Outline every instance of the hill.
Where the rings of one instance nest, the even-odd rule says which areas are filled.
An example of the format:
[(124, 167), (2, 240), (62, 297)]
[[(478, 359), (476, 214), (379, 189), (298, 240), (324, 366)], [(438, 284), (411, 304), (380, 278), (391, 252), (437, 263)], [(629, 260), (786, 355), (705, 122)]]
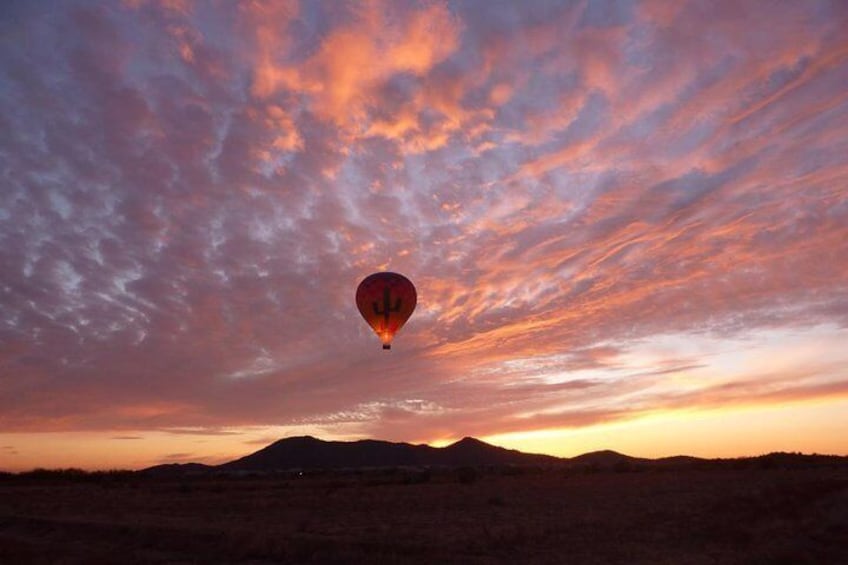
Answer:
[(444, 448), (374, 440), (364, 440), (349, 442), (325, 441), (309, 436), (282, 439), (256, 452), (236, 460), (220, 465), (217, 469), (227, 471), (274, 471), (292, 469), (326, 468), (330, 469), (405, 466), (467, 466), (548, 464), (562, 461), (558, 458), (545, 455), (529, 454), (494, 446), (473, 438), (465, 438)]
[(300, 436), (281, 439), (255, 452), (235, 460), (216, 466), (193, 463), (159, 465), (142, 470), (142, 473), (153, 476), (193, 476), (211, 473), (237, 473), (244, 472), (271, 473), (281, 471), (323, 469), (354, 469), (400, 467), (463, 467), (554, 466), (572, 470), (624, 472), (649, 469), (730, 468), (805, 468), (848, 465), (848, 457), (793, 453), (771, 453), (766, 455), (728, 459), (705, 459), (683, 455), (653, 459), (633, 457), (609, 450), (591, 452), (571, 458), (562, 458), (540, 454), (531, 454), (499, 447), (468, 437), (442, 448), (376, 440), (342, 441), (326, 441), (309, 436)]
[(165, 476), (178, 474), (181, 475), (199, 475), (204, 474), (214, 469), (215, 467), (208, 465), (197, 463), (169, 463), (154, 466), (144, 469), (141, 472), (148, 475), (155, 476)]

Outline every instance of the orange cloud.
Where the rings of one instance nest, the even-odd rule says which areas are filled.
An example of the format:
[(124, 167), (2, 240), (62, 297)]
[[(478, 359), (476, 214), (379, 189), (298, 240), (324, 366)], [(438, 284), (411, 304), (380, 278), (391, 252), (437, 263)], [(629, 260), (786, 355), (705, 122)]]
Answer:
[(297, 19), (299, 12), (299, 2), (292, 0), (270, 1), (254, 0), (239, 5), (239, 11), (248, 29), (252, 32), (255, 42), (252, 65), (254, 73), (251, 93), (261, 98), (267, 97), (281, 88), (296, 88), (299, 84), (299, 72), (281, 63), (287, 58), (293, 43), (287, 31), (288, 25)]
[[(0, 355), (0, 429), (113, 429), (285, 424), (342, 436), (397, 434), (397, 439), (582, 425), (691, 406), (738, 406), (841, 397), (840, 354), (848, 304), (839, 290), (848, 273), (846, 176), (844, 11), (828, 6), (724, 4), (708, 9), (695, 3), (621, 5), (598, 11), (593, 3), (506, 3), (483, 11), (468, 3), (316, 3), (258, 1), (204, 6), (133, 2), (131, 8), (58, 6), (48, 19), (37, 2), (21, 4), (19, 37), (0, 52), (0, 74), (11, 86), (0, 90), (4, 169), (10, 197), (0, 209), (0, 341), (10, 345)], [(419, 307), (389, 357), (382, 352), (352, 306), (351, 292), (365, 275), (382, 268), (408, 273), (419, 289)], [(806, 363), (765, 367), (733, 353), (733, 347), (775, 359), (781, 350)], [(815, 364), (796, 345), (812, 339), (828, 342)]]
[[(285, 26), (297, 18), (296, 10), (277, 6), (271, 13), (267, 5), (252, 4), (247, 10), (252, 22), (264, 22), (256, 26), (257, 50), (255, 58), (255, 75), (252, 90), (257, 97), (266, 98), (283, 89), (306, 95), (310, 108), (316, 115), (341, 127), (350, 135), (358, 135), (369, 128), (370, 108), (380, 102), (376, 98), (378, 89), (390, 78), (399, 73), (425, 74), (457, 48), (458, 25), (443, 4), (435, 3), (421, 10), (399, 13), (397, 19), (388, 19), (386, 6), (379, 1), (362, 5), (354, 20), (332, 31), (323, 39), (317, 52), (305, 61), (287, 62), (287, 57), (292, 46), (285, 33)], [(374, 134), (404, 133), (413, 128), (405, 123), (416, 114), (408, 112), (399, 123), (381, 123), (378, 119), (370, 131)]]

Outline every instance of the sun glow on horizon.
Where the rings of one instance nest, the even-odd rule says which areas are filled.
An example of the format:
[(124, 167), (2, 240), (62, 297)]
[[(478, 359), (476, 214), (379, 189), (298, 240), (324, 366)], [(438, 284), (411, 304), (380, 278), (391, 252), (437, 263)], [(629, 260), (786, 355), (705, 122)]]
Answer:
[[(680, 409), (648, 413), (624, 420), (580, 427), (478, 435), (478, 439), (500, 447), (567, 458), (590, 452), (608, 449), (636, 457), (655, 458), (682, 455), (710, 458), (726, 458), (754, 456), (776, 451), (848, 455), (848, 443), (844, 439), (844, 430), (848, 428), (848, 395), (841, 397), (774, 405), (744, 406), (710, 409)], [(79, 468), (87, 470), (139, 469), (159, 464), (196, 462), (215, 465), (239, 458), (286, 437), (312, 435), (326, 441), (355, 441), (359, 439), (382, 439), (336, 435), (320, 429), (252, 428), (220, 430), (177, 430), (173, 432), (125, 431), (99, 432), (0, 433), (0, 471), (16, 472), (42, 468)], [(434, 447), (446, 447), (464, 436), (421, 442)]]
[(491, 435), (480, 438), (495, 445), (535, 453), (542, 453), (564, 457), (572, 457), (589, 452), (608, 449), (636, 457), (654, 458), (684, 455), (708, 458), (726, 458), (754, 456), (776, 451), (848, 455), (848, 442), (844, 440), (844, 430), (848, 428), (848, 394), (843, 397), (771, 406), (740, 406), (722, 409), (685, 409), (647, 414), (629, 420), (588, 426), (577, 429), (554, 429)]

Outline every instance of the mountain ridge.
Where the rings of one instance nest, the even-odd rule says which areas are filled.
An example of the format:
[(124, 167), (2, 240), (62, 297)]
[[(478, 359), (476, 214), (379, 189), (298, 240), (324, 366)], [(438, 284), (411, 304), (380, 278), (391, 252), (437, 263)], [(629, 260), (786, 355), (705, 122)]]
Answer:
[(779, 452), (750, 457), (723, 459), (710, 459), (681, 455), (651, 459), (630, 456), (611, 450), (599, 450), (568, 458), (524, 452), (492, 445), (472, 437), (465, 437), (444, 447), (369, 439), (349, 441), (324, 440), (310, 436), (295, 436), (280, 439), (248, 455), (217, 465), (206, 465), (198, 463), (167, 463), (146, 468), (139, 472), (159, 475), (251, 472), (270, 473), (296, 470), (335, 469), (358, 469), (400, 467), (480, 467), (539, 466), (572, 469), (625, 471), (649, 466), (656, 468), (678, 468), (704, 466), (737, 466), (754, 465), (764, 468), (836, 464), (846, 464), (848, 457)]
[(298, 436), (279, 440), (255, 452), (215, 467), (225, 471), (271, 471), (301, 468), (341, 468), (403, 466), (511, 465), (557, 463), (561, 458), (540, 454), (531, 454), (494, 446), (473, 438), (467, 437), (447, 446), (439, 448), (427, 445), (369, 439), (346, 442), (321, 440), (310, 436)]

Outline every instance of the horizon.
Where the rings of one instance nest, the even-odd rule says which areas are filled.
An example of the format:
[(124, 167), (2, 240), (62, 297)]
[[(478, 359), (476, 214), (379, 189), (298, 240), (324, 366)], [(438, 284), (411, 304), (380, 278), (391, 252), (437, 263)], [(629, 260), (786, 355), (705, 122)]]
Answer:
[[(467, 436), (506, 448), (565, 457), (607, 449), (637, 457), (745, 457), (774, 452), (848, 454), (848, 292), (848, 11), (848, 3), (694, 2), (490, 2), (482, 0), (339, 2), (292, 0), (211, 5), (190, 0), (127, 0), (105, 4), (70, 0), (6, 3), (0, 11), (0, 334), (0, 470), (141, 468), (167, 462), (220, 463), (281, 437), (306, 435), (339, 441), (370, 438), (436, 446)], [(404, 274), (413, 284), (418, 305), (387, 351), (357, 310), (355, 294), (360, 281), (379, 270)]]
[(74, 466), (15, 468), (0, 468), (0, 473), (25, 473), (33, 471), (59, 471), (76, 470), (87, 472), (139, 471), (152, 467), (163, 465), (174, 465), (199, 464), (213, 467), (232, 462), (287, 440), (306, 439), (324, 443), (346, 443), (373, 442), (406, 445), (413, 447), (425, 446), (437, 449), (443, 449), (467, 440), (479, 441), (492, 447), (518, 451), (523, 454), (551, 456), (566, 461), (588, 455), (599, 453), (612, 453), (629, 458), (653, 461), (677, 457), (690, 457), (707, 461), (712, 460), (753, 459), (778, 454), (803, 455), (803, 456), (848, 457), (848, 453), (830, 453), (790, 451), (770, 451), (761, 453), (730, 456), (705, 457), (684, 453), (651, 457), (645, 457), (637, 454), (622, 452), (614, 449), (602, 448), (578, 453), (568, 456), (530, 451), (499, 445), (471, 436), (431, 443), (419, 443), (400, 441), (395, 442), (376, 438), (342, 439), (326, 439), (309, 435), (280, 437), (265, 445), (241, 454), (235, 454), (231, 458), (204, 462), (191, 460), (172, 461), (166, 460), (142, 467), (99, 467), (89, 468)]
[[(344, 443), (353, 444), (361, 442), (371, 442), (384, 443), (392, 445), (406, 445), (412, 447), (428, 447), (436, 449), (444, 449), (468, 440), (476, 441), (495, 448), (512, 450), (514, 449), (500, 446), (469, 436), (439, 445), (433, 445), (424, 443), (392, 442), (375, 438), (366, 438), (347, 440), (329, 440), (307, 435), (305, 436), (292, 436), (280, 438), (266, 445), (248, 453), (237, 455), (228, 460), (212, 463), (204, 463), (197, 461), (183, 461), (177, 462), (167, 461), (146, 467), (134, 468), (92, 468), (70, 467), (38, 467), (23, 469), (0, 469), (0, 473), (25, 474), (29, 472), (40, 471), (60, 472), (65, 471), (80, 471), (88, 473), (109, 472), (133, 472), (142, 471), (156, 466), (175, 465), (204, 465), (210, 467), (215, 467), (236, 461), (288, 440), (305, 439), (323, 443)], [(772, 451), (764, 453), (744, 455), (733, 457), (699, 457), (684, 453), (659, 457), (643, 457), (634, 454), (624, 453), (611, 449), (599, 449), (567, 457), (519, 450), (514, 450), (526, 455), (539, 455), (550, 456), (565, 462), (589, 455), (607, 453), (624, 456), (629, 459), (641, 460), (649, 462), (678, 457), (690, 458), (706, 461), (719, 461), (753, 459), (775, 455), (794, 455), (820, 457), (843, 457), (848, 458), (848, 454), (837, 454), (812, 452), (806, 453), (794, 451)]]

